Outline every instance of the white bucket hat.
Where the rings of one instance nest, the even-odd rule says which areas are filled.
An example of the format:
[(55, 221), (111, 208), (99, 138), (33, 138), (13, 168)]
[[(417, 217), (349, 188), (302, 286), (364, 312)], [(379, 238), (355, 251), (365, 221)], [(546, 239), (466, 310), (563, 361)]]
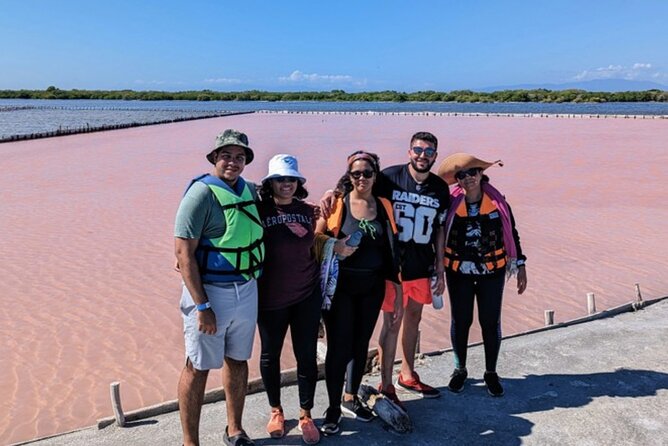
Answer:
[(262, 182), (272, 179), (282, 177), (294, 177), (298, 179), (301, 184), (305, 184), (306, 179), (298, 170), (298, 161), (294, 156), (286, 154), (278, 154), (271, 158), (268, 165), (268, 175), (263, 178)]

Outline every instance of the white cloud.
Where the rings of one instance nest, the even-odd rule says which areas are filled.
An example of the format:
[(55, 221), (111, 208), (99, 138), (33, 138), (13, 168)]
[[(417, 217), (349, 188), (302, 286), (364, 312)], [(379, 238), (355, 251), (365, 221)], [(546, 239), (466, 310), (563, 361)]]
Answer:
[(366, 84), (366, 80), (355, 80), (352, 76), (339, 74), (332, 75), (328, 74), (318, 74), (314, 73), (310, 74), (304, 73), (298, 70), (294, 70), (289, 76), (283, 76), (278, 78), (279, 81), (285, 83), (298, 83), (321, 84), (344, 84), (360, 86)]
[(600, 79), (615, 79), (638, 80), (647, 80), (651, 78), (666, 78), (668, 74), (662, 72), (658, 70), (650, 63), (635, 63), (631, 66), (617, 65), (610, 64), (606, 67), (601, 67), (582, 71), (574, 77), (575, 80), (582, 81)]
[(243, 81), (239, 79), (233, 78), (211, 78), (203, 80), (205, 83), (226, 84), (239, 84), (243, 83)]

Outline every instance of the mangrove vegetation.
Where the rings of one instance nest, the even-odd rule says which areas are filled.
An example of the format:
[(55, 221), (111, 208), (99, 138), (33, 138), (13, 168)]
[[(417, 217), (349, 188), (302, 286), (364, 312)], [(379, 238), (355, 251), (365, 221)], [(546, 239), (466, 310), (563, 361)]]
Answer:
[(668, 91), (657, 90), (614, 92), (593, 92), (582, 90), (549, 90), (545, 89), (523, 90), (507, 90), (491, 92), (480, 92), (468, 90), (459, 90), (447, 92), (429, 91), (421, 91), (409, 93), (393, 91), (359, 92), (351, 93), (340, 90), (333, 90), (325, 92), (304, 91), (300, 92), (274, 92), (254, 90), (235, 92), (224, 92), (208, 90), (171, 92), (165, 91), (101, 90), (82, 90), (76, 89), (64, 90), (51, 86), (44, 90), (0, 90), (0, 98), (9, 99), (84, 99), (156, 101), (161, 100), (218, 101), (321, 101), (344, 102), (350, 101), (365, 102), (468, 102), (472, 103), (507, 102), (573, 103), (590, 102), (668, 102)]

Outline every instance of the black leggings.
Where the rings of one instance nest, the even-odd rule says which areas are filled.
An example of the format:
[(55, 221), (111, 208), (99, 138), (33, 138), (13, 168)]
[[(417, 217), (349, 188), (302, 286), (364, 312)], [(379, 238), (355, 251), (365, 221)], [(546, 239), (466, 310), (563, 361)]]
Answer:
[(330, 310), (323, 312), (327, 333), (327, 354), (325, 364), (326, 383), (330, 407), (340, 407), (344, 378), (347, 372), (346, 393), (356, 394), (360, 386), (367, 360), (369, 343), (379, 315), (384, 296), (385, 284), (384, 278), (379, 274), (350, 272), (342, 269), (339, 274), (336, 291)]
[(274, 310), (259, 310), (258, 315), (258, 325), (261, 342), (260, 371), (267, 394), (270, 406), (277, 407), (281, 405), (280, 392), (281, 388), (280, 369), (280, 357), (288, 326), (290, 327), (293, 350), (297, 363), (298, 386), (300, 405), (301, 409), (310, 410), (314, 404), (314, 396), (317, 379), (317, 340), (321, 311), (322, 295), (318, 285), (310, 297), (286, 308)]
[(482, 333), (485, 355), (486, 371), (495, 372), (502, 337), (500, 322), (503, 292), (505, 281), (505, 271), (502, 269), (494, 273), (487, 275), (466, 275), (446, 270), (446, 278), (451, 308), (451, 340), (453, 348), (455, 363), (455, 367), (463, 369), (466, 365), (469, 330), (473, 320), (474, 298), (478, 307), (478, 317)]

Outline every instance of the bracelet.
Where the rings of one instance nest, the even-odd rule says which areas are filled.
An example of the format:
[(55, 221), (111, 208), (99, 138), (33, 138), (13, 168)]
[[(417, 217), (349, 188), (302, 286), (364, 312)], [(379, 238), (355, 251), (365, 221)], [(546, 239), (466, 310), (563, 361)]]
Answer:
[(209, 301), (206, 302), (201, 304), (197, 304), (196, 307), (198, 311), (204, 311), (211, 308), (211, 305)]
[(525, 260), (517, 260), (516, 264), (518, 267), (526, 265), (525, 264)]

